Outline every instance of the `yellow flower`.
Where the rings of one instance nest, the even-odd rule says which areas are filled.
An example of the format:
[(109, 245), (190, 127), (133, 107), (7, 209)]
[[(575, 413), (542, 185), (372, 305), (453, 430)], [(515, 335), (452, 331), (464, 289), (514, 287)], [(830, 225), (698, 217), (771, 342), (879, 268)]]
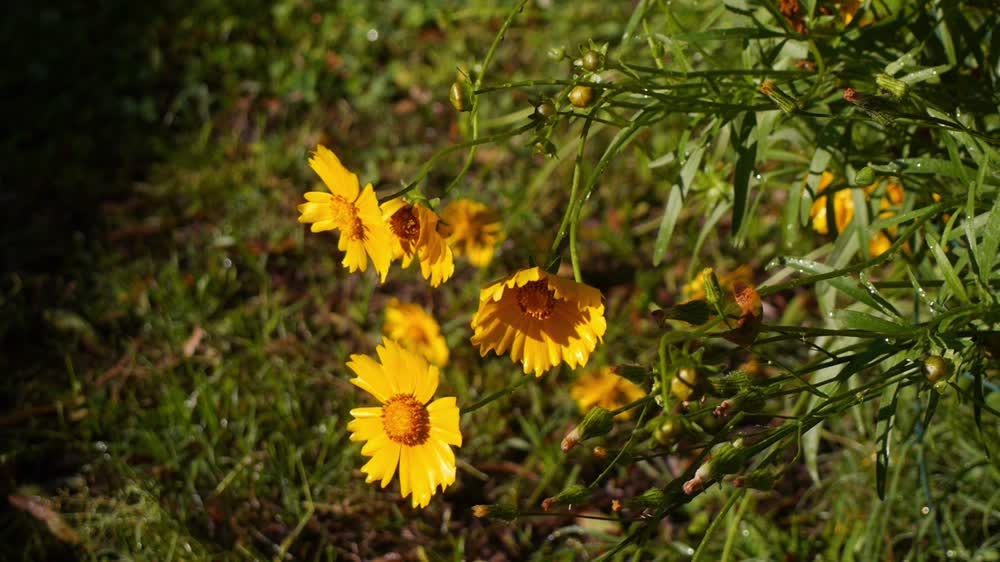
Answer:
[[(833, 202), (837, 232), (842, 232), (854, 217), (854, 205), (850, 189), (840, 189), (834, 195)], [(811, 207), (810, 214), (814, 230), (820, 234), (829, 234), (829, 222), (827, 216), (827, 196), (821, 196), (816, 199)], [(834, 175), (829, 172), (823, 172), (817, 193), (823, 193), (833, 181)]]
[(606, 330), (603, 299), (600, 291), (586, 285), (551, 275), (537, 267), (520, 271), (481, 290), (479, 309), (471, 323), (474, 333), (471, 339), (473, 345), (479, 346), (481, 355), (486, 356), (490, 350), (501, 356), (509, 350), (512, 361), (522, 363), (524, 373), (533, 373), (538, 376), (563, 362), (574, 368), (584, 366)]
[(307, 192), (304, 196), (307, 202), (296, 207), (301, 214), (297, 221), (301, 223), (312, 223), (311, 232), (319, 232), (337, 229), (341, 230), (338, 249), (346, 253), (342, 264), (352, 272), (357, 270), (366, 271), (369, 255), (382, 281), (386, 278), (391, 260), (391, 234), (382, 217), (372, 185), (368, 184), (361, 190), (357, 176), (347, 170), (330, 150), (320, 144), (309, 161), (311, 167), (321, 178), (331, 193)]
[(385, 319), (382, 330), (383, 335), (387, 338), (395, 341), (408, 350), (420, 354), (432, 364), (438, 367), (443, 367), (448, 363), (449, 351), (444, 338), (441, 334), (438, 323), (418, 305), (401, 303), (397, 298), (391, 298), (385, 312)]
[(396, 198), (382, 204), (381, 209), (384, 220), (388, 223), (393, 239), (393, 259), (402, 259), (404, 268), (408, 267), (415, 256), (419, 259), (422, 277), (430, 280), (431, 287), (436, 287), (451, 277), (454, 272), (453, 252), (437, 229), (440, 219), (437, 214), (423, 205), (408, 203), (401, 198)]
[(467, 256), (470, 263), (479, 268), (487, 266), (492, 259), (496, 247), (504, 238), (501, 224), (496, 214), (485, 205), (471, 200), (462, 199), (451, 202), (444, 210), (442, 216), (447, 229), (448, 243), (453, 246), (457, 254)]
[[(705, 268), (691, 281), (683, 286), (682, 292), (687, 300), (701, 300), (705, 299), (705, 284), (713, 272), (713, 268)], [(752, 284), (753, 278), (753, 269), (748, 265), (742, 265), (733, 271), (718, 278), (720, 287), (731, 290), (736, 284), (747, 285)]]
[(456, 480), (456, 460), (451, 446), (462, 446), (462, 437), (459, 427), (459, 411), (454, 397), (440, 398), (428, 404), (437, 389), (439, 378), (438, 369), (419, 356), (402, 348), (390, 339), (376, 349), (380, 363), (366, 355), (352, 355), (347, 365), (357, 376), (350, 381), (376, 398), (383, 406), (351, 409), (354, 418), (348, 425), (351, 442), (366, 442), (360, 453), (371, 458), (361, 469), (368, 483), (380, 481), (383, 488), (389, 484), (399, 466), (401, 497), (412, 496), (412, 507), (426, 507), (439, 486), (442, 491)]
[[(605, 367), (578, 378), (571, 388), (570, 393), (571, 397), (578, 405), (581, 413), (586, 413), (592, 406), (599, 406), (612, 411), (626, 406), (647, 395), (642, 388), (628, 380), (615, 374), (612, 368)], [(617, 415), (615, 419), (628, 420), (632, 414), (632, 409)]]
[(885, 233), (880, 231), (876, 236), (869, 241), (869, 249), (871, 258), (877, 257), (888, 251), (891, 247), (892, 243)]

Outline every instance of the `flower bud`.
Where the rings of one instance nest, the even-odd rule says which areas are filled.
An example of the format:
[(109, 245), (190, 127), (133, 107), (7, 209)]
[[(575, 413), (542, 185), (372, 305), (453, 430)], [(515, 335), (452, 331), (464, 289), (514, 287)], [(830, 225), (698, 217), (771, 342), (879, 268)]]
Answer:
[(477, 505), (472, 508), (473, 514), (476, 518), (483, 519), (495, 519), (507, 521), (511, 521), (517, 518), (519, 514), (517, 509), (513, 506), (502, 504), (494, 504), (490, 505)]
[(566, 57), (566, 49), (563, 47), (551, 47), (547, 53), (549, 58), (556, 61), (561, 60)]
[(723, 444), (717, 448), (711, 457), (696, 470), (694, 477), (683, 484), (684, 494), (691, 495), (702, 489), (709, 481), (738, 471), (744, 463), (746, 451), (743, 447), (742, 439), (737, 439), (731, 442)]
[(548, 511), (551, 507), (559, 505), (564, 505), (570, 508), (574, 505), (581, 505), (589, 500), (591, 493), (590, 489), (581, 485), (571, 485), (555, 496), (547, 498), (541, 504), (543, 510)]
[(625, 503), (629, 508), (637, 510), (648, 509), (658, 509), (662, 507), (667, 503), (669, 497), (661, 488), (651, 488), (642, 494), (631, 498), (627, 499)]
[(604, 55), (593, 49), (588, 49), (583, 55), (580, 63), (583, 68), (589, 72), (595, 72), (601, 69), (604, 63)]
[(614, 417), (611, 412), (601, 406), (596, 406), (589, 410), (580, 424), (564, 437), (561, 444), (562, 451), (566, 453), (582, 441), (595, 437), (606, 435), (613, 428), (614, 422)]
[(465, 112), (471, 110), (471, 99), (472, 95), (471, 86), (466, 82), (454, 82), (451, 86), (449, 94), (449, 100), (457, 112)]
[(594, 97), (594, 93), (593, 88), (589, 86), (577, 85), (569, 92), (569, 100), (572, 105), (579, 108), (585, 108), (591, 105)]
[(873, 184), (876, 180), (876, 175), (874, 170), (869, 166), (865, 166), (855, 174), (855, 179), (854, 184), (857, 186), (868, 186)]
[(712, 268), (708, 268), (701, 274), (704, 280), (703, 288), (706, 302), (712, 305), (716, 305), (721, 302), (722, 296), (722, 290), (717, 276)]
[(759, 469), (735, 479), (733, 483), (736, 488), (746, 488), (766, 491), (773, 489), (775, 484), (778, 479), (778, 475), (774, 474), (770, 469)]
[(770, 98), (781, 110), (787, 114), (794, 113), (800, 109), (797, 101), (793, 98), (782, 91), (770, 80), (765, 80), (760, 87), (760, 92)]
[(951, 375), (952, 367), (949, 361), (937, 355), (933, 355), (926, 358), (923, 363), (923, 370), (928, 381), (933, 384), (946, 379)]
[(555, 115), (557, 111), (555, 105), (550, 101), (546, 100), (536, 105), (534, 111), (534, 117), (539, 120), (547, 120)]
[(890, 76), (887, 74), (881, 73), (876, 75), (875, 79), (878, 86), (882, 91), (887, 93), (898, 99), (904, 97), (908, 91), (908, 84), (896, 78)]

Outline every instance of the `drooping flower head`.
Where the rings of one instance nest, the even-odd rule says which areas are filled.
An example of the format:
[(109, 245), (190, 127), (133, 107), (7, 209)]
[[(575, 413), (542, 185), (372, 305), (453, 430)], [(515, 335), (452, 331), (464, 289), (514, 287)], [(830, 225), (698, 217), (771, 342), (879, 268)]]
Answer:
[[(838, 233), (843, 231), (854, 217), (854, 204), (850, 189), (840, 189), (834, 193), (833, 198), (834, 219)], [(827, 215), (827, 195), (822, 195), (815, 200), (810, 210), (813, 228), (819, 234), (828, 234), (830, 230), (830, 224)], [(823, 193), (832, 183), (835, 176), (829, 172), (823, 172), (817, 192), (819, 194)]]
[(465, 255), (474, 266), (481, 268), (486, 267), (492, 259), (496, 247), (504, 238), (502, 226), (496, 213), (484, 204), (465, 199), (460, 199), (452, 202), (443, 210), (442, 218), (445, 224), (448, 241), (458, 255)]
[[(571, 398), (577, 403), (581, 413), (585, 413), (594, 406), (599, 406), (612, 411), (628, 405), (645, 396), (645, 391), (634, 383), (614, 373), (613, 368), (605, 367), (582, 376), (575, 381), (570, 391)], [(626, 420), (631, 417), (633, 411), (629, 410), (616, 415), (616, 419)]]
[(512, 361), (522, 363), (524, 372), (539, 375), (563, 362), (573, 368), (584, 366), (606, 330), (603, 299), (600, 291), (586, 285), (552, 275), (535, 267), (520, 271), (481, 290), (479, 308), (471, 323), (474, 333), (471, 340), (480, 350), (482, 357), (494, 350), (498, 356), (510, 351)]
[(456, 460), (451, 446), (462, 446), (462, 437), (459, 427), (459, 411), (454, 397), (439, 398), (430, 403), (439, 383), (439, 370), (418, 355), (404, 349), (391, 340), (386, 340), (376, 349), (380, 362), (366, 355), (352, 355), (347, 365), (357, 376), (350, 381), (376, 398), (382, 406), (351, 409), (354, 418), (348, 425), (351, 442), (366, 442), (360, 453), (371, 458), (361, 469), (368, 483), (379, 481), (384, 489), (399, 469), (401, 497), (412, 496), (412, 507), (426, 507), (439, 486), (442, 491), (456, 480)]
[(427, 313), (418, 305), (407, 303), (401, 303), (397, 298), (391, 298), (385, 310), (385, 319), (382, 330), (384, 336), (399, 343), (403, 348), (421, 355), (432, 364), (438, 367), (443, 367), (448, 363), (449, 352), (445, 339), (441, 334), (439, 325), (432, 316)]
[(436, 287), (451, 277), (455, 271), (452, 250), (438, 231), (439, 216), (431, 210), (419, 203), (409, 203), (400, 198), (395, 198), (382, 204), (381, 212), (392, 234), (393, 243), (393, 259), (402, 259), (403, 268), (408, 267), (415, 257), (419, 259), (422, 276), (430, 281), (431, 287)]
[(345, 168), (333, 152), (320, 144), (309, 161), (311, 167), (319, 175), (330, 192), (307, 192), (304, 196), (307, 202), (298, 206), (300, 223), (312, 223), (311, 232), (340, 230), (338, 249), (346, 253), (342, 264), (352, 272), (357, 270), (366, 271), (369, 255), (382, 282), (386, 277), (392, 257), (391, 248), (391, 233), (383, 220), (372, 185), (368, 183), (362, 191), (356, 175)]

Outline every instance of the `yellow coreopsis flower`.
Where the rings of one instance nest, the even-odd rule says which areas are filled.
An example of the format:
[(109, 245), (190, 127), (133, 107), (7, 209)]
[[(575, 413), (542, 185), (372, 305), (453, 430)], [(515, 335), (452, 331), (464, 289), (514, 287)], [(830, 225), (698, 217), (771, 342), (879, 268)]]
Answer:
[(479, 308), (471, 323), (474, 333), (471, 339), (473, 345), (479, 346), (481, 355), (485, 357), (491, 350), (500, 356), (509, 350), (512, 361), (522, 363), (524, 373), (533, 373), (538, 376), (563, 362), (574, 368), (585, 365), (591, 353), (606, 332), (603, 297), (598, 290), (583, 284), (549, 274), (537, 267), (520, 271), (481, 290)]
[(415, 256), (419, 259), (422, 276), (430, 281), (431, 287), (436, 287), (451, 277), (455, 271), (452, 250), (438, 231), (438, 224), (440, 219), (436, 213), (421, 204), (409, 203), (400, 198), (395, 198), (382, 204), (381, 208), (384, 219), (388, 224), (392, 234), (394, 259), (402, 259), (404, 269), (409, 266)]
[[(849, 189), (840, 189), (833, 196), (833, 204), (837, 231), (842, 232), (854, 217), (854, 208), (853, 199)], [(829, 234), (829, 223), (827, 215), (827, 196), (821, 196), (815, 200), (810, 210), (810, 216), (814, 230), (820, 234)], [(823, 193), (832, 183), (835, 176), (829, 172), (823, 172), (817, 194)]]
[(309, 161), (311, 167), (319, 175), (330, 192), (307, 192), (304, 196), (307, 202), (297, 207), (301, 215), (297, 220), (301, 223), (312, 223), (311, 232), (319, 232), (337, 229), (341, 230), (338, 247), (345, 255), (343, 265), (351, 271), (366, 271), (369, 255), (382, 281), (386, 278), (392, 256), (391, 234), (382, 217), (373, 188), (369, 182), (362, 191), (356, 175), (345, 168), (333, 152), (320, 144)]
[(402, 303), (397, 298), (391, 298), (385, 312), (385, 319), (382, 330), (383, 335), (387, 338), (395, 341), (408, 350), (420, 354), (432, 364), (440, 368), (447, 364), (449, 356), (449, 350), (437, 322), (419, 306), (414, 304)]
[[(643, 389), (629, 380), (615, 374), (612, 368), (605, 367), (580, 377), (573, 385), (570, 391), (571, 398), (577, 403), (581, 413), (586, 413), (592, 406), (599, 406), (612, 411), (626, 406), (647, 395)], [(626, 420), (631, 417), (633, 411), (629, 410), (616, 415), (617, 419)]]
[(380, 481), (383, 488), (389, 484), (399, 467), (401, 497), (412, 496), (412, 507), (426, 507), (439, 486), (442, 491), (456, 480), (456, 460), (451, 446), (462, 446), (462, 437), (459, 426), (459, 410), (454, 397), (444, 397), (431, 402), (439, 381), (438, 369), (416, 354), (404, 349), (390, 339), (376, 349), (380, 362), (366, 355), (352, 355), (347, 365), (357, 376), (350, 381), (376, 398), (382, 405), (378, 407), (354, 408), (350, 413), (354, 418), (348, 425), (351, 442), (366, 442), (360, 453), (371, 458), (361, 469), (368, 483)]
[(448, 241), (457, 254), (466, 256), (473, 265), (481, 268), (487, 266), (492, 259), (496, 247), (504, 238), (502, 226), (496, 213), (483, 204), (465, 199), (452, 201), (443, 211), (442, 218), (445, 224)]

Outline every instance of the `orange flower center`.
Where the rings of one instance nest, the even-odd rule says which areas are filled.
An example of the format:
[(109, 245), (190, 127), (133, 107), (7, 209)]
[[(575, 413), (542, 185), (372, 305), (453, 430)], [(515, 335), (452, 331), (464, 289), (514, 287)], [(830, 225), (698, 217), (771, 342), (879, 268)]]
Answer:
[(521, 310), (524, 314), (537, 320), (543, 320), (551, 316), (555, 307), (557, 301), (554, 293), (543, 279), (529, 282), (522, 286), (515, 289), (517, 302)]
[(393, 441), (408, 446), (414, 446), (423, 444), (428, 440), (430, 429), (430, 417), (426, 407), (418, 401), (411, 395), (397, 395), (389, 400), (383, 407), (382, 418), (384, 432)]
[(358, 209), (353, 203), (338, 195), (333, 195), (329, 204), (331, 212), (331, 218), (341, 229), (349, 229), (353, 222), (357, 220)]
[(420, 225), (411, 205), (406, 205), (395, 212), (390, 219), (390, 226), (393, 232), (401, 241), (404, 247), (407, 251), (411, 251), (414, 244), (418, 241), (420, 232)]

